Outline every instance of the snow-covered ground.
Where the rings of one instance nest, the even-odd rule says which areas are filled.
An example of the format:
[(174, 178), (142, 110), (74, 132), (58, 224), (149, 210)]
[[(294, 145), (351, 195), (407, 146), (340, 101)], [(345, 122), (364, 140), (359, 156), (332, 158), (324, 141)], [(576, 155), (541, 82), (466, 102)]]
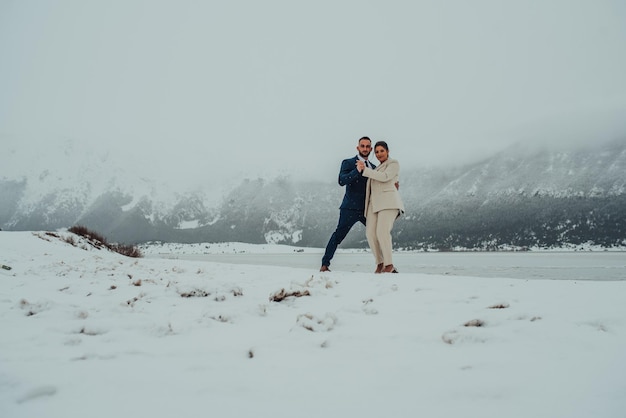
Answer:
[[(280, 252), (285, 266), (220, 263), (214, 261), (160, 258), (156, 250), (139, 260), (96, 249), (77, 239), (74, 247), (63, 240), (69, 233), (0, 232), (0, 263), (14, 268), (0, 271), (0, 417), (272, 417), (581, 417), (625, 417), (626, 395), (626, 281), (520, 279), (406, 272), (378, 275), (357, 269), (335, 268), (332, 273), (318, 273), (318, 265), (293, 267), (291, 260), (308, 254), (317, 261), (320, 250), (223, 244), (235, 252)], [(496, 266), (498, 254), (476, 254)], [(345, 253), (338, 254), (335, 265), (340, 268)]]

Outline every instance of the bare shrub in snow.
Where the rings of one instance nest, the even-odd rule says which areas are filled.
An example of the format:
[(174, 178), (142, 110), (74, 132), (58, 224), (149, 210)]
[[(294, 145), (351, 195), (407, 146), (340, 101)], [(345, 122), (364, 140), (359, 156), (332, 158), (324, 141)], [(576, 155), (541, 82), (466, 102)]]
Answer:
[(143, 298), (145, 295), (146, 294), (142, 293), (137, 296), (133, 298), (126, 301), (126, 304), (131, 307), (134, 307), (135, 303), (136, 302)]
[(485, 326), (485, 322), (482, 320), (478, 319), (474, 319), (469, 321), (464, 324), (465, 327), (481, 327)]
[(333, 329), (338, 319), (332, 313), (327, 313), (323, 318), (319, 318), (310, 313), (306, 313), (298, 316), (297, 319), (297, 324), (306, 329), (313, 332), (325, 331), (329, 331)]
[(137, 247), (129, 245), (120, 244), (116, 244), (111, 246), (111, 249), (116, 252), (122, 255), (129, 257), (135, 258), (139, 258), (143, 257), (141, 252)]
[(107, 248), (108, 249), (128, 257), (139, 258), (143, 256), (140, 250), (134, 246), (122, 244), (110, 244), (105, 237), (98, 233), (90, 230), (84, 226), (80, 225), (76, 225), (68, 229), (68, 232), (84, 237), (90, 245), (97, 249)]
[(200, 289), (192, 289), (194, 290), (183, 292), (179, 292), (180, 296), (184, 298), (199, 297), (207, 297), (211, 295), (211, 293), (207, 291)]
[(270, 295), (269, 300), (275, 302), (280, 302), (289, 297), (295, 297), (310, 296), (310, 292), (308, 290), (300, 291), (293, 291), (287, 292), (284, 288), (279, 291), (274, 293), (275, 294)]

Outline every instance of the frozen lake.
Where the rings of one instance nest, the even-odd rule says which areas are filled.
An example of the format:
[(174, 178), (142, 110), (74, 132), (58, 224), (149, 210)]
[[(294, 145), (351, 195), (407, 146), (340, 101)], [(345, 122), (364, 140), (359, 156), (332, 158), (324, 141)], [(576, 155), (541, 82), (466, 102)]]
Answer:
[[(461, 276), (496, 277), (523, 279), (576, 280), (611, 281), (626, 280), (626, 252), (444, 252), (394, 252), (394, 264), (401, 273), (414, 273)], [(313, 273), (319, 269), (323, 250), (308, 249), (302, 252), (282, 253), (193, 254), (167, 254), (151, 255), (150, 257), (174, 258), (236, 264), (283, 266), (310, 269)], [(330, 270), (371, 273), (375, 267), (371, 254), (367, 252), (341, 251), (336, 252)]]

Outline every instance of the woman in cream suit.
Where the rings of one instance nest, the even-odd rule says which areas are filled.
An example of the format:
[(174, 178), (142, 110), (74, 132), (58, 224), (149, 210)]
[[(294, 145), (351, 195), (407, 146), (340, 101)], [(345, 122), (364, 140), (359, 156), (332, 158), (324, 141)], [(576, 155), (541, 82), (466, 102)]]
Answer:
[(396, 186), (400, 168), (397, 160), (389, 158), (389, 149), (386, 141), (378, 141), (374, 146), (375, 155), (381, 164), (375, 169), (368, 168), (362, 161), (357, 161), (357, 169), (362, 172), (363, 176), (368, 178), (366, 189), (365, 211), (366, 221), (366, 236), (372, 252), (375, 256), (377, 267), (375, 273), (398, 273), (392, 263), (392, 242), (391, 231), (395, 221), (405, 210)]

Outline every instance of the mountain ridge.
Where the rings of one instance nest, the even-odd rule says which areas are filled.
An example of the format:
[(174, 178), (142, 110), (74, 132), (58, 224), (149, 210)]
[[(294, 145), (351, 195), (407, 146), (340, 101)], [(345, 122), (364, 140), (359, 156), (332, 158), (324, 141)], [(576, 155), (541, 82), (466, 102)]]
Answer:
[[(79, 224), (95, 229), (113, 241), (139, 243), (148, 241), (272, 243), (323, 247), (335, 227), (343, 189), (335, 184), (313, 181), (298, 181), (282, 175), (273, 179), (244, 179), (216, 204), (211, 204), (207, 198), (210, 190), (178, 190), (123, 167), (115, 167), (108, 155), (90, 154), (64, 172), (53, 168), (71, 165), (77, 148), (72, 143), (60, 158), (54, 159), (55, 166), (29, 173), (0, 177), (0, 190), (5, 198), (0, 205), (0, 228), (7, 230), (38, 230), (63, 228)], [(553, 247), (590, 242), (606, 247), (626, 245), (626, 221), (623, 208), (626, 201), (626, 140), (618, 140), (598, 145), (548, 150), (539, 148), (532, 152), (524, 146), (513, 146), (477, 163), (449, 168), (402, 169), (400, 190), (408, 212), (394, 226), (394, 244), (404, 248), (433, 249), (469, 248), (490, 249), (537, 246)], [(343, 246), (366, 247), (364, 233), (350, 233)]]

